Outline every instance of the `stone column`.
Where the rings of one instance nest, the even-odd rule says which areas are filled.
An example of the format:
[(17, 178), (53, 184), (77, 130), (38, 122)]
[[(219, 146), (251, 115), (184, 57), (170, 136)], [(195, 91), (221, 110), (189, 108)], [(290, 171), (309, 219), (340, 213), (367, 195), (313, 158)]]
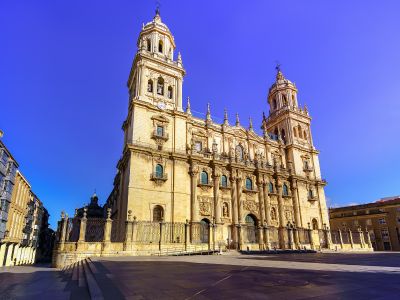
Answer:
[(242, 227), (239, 223), (237, 226), (238, 234), (238, 236), (239, 250), (243, 250), (243, 236)]
[(293, 228), (289, 226), (288, 227), (288, 235), (289, 243), (289, 247), (291, 250), (295, 249), (294, 237), (293, 232)]
[(178, 78), (177, 81), (177, 96), (176, 103), (177, 109), (178, 111), (182, 111), (182, 79)]
[(107, 208), (107, 218), (104, 227), (103, 246), (103, 251), (108, 251), (110, 246), (111, 240), (111, 232), (113, 219), (112, 221), (111, 216), (111, 208)]
[(61, 226), (60, 231), (61, 229), (60, 236), (59, 247), (60, 251), (62, 251), (64, 250), (64, 246), (66, 237), (67, 224), (68, 220), (68, 215), (66, 215), (63, 211), (61, 214)]
[(111, 240), (111, 229), (113, 220), (111, 218), (111, 208), (107, 208), (107, 217), (104, 228), (104, 233), (103, 242), (105, 243), (109, 243)]
[(358, 231), (360, 238), (360, 240), (361, 248), (365, 248), (365, 242), (363, 233), (361, 229), (361, 226), (360, 228), (359, 226)]
[(285, 249), (285, 243), (284, 234), (284, 230), (286, 230), (285, 225), (284, 209), (283, 202), (284, 201), (282, 195), (282, 183), (278, 180), (276, 184), (276, 188), (278, 196), (279, 224), (279, 241), (280, 247), (281, 249)]
[(302, 227), (301, 221), (299, 208), (299, 204), (297, 192), (297, 183), (294, 179), (292, 182), (291, 189), (292, 195), (292, 199), (294, 211), (295, 220), (297, 228), (298, 227)]
[(296, 249), (300, 249), (301, 248), (299, 236), (299, 232), (297, 227), (296, 226), (293, 228), (294, 234), (294, 241), (295, 247)]
[(339, 239), (340, 245), (342, 250), (344, 248), (343, 237), (342, 238), (342, 233), (340, 229), (338, 229)]
[(188, 245), (190, 242), (190, 224), (188, 220), (186, 218), (185, 229), (185, 251), (187, 251)]
[[(191, 169), (189, 173), (191, 177), (191, 223), (198, 222), (197, 212), (196, 211), (196, 197), (197, 181), (198, 167), (192, 164)], [(193, 244), (195, 236), (194, 230), (192, 225), (191, 230), (191, 241)]]
[(354, 247), (354, 245), (352, 233), (350, 229), (348, 230), (349, 238), (352, 250)]
[(259, 250), (265, 250), (263, 234), (263, 227), (260, 225), (257, 226), (258, 234), (259, 246)]
[(4, 243), (0, 245), (0, 267), (3, 266), (4, 259), (6, 246), (6, 243)]
[(236, 179), (237, 193), (237, 198), (238, 216), (238, 220), (239, 224), (241, 223), (242, 215), (242, 211), (243, 211), (241, 199), (242, 191), (242, 178), (237, 177), (239, 178)]
[(367, 237), (367, 241), (369, 248), (373, 248), (372, 245), (372, 244), (369, 231), (366, 229)]
[(133, 224), (131, 219), (131, 215), (132, 211), (130, 209), (128, 212), (128, 218), (126, 222), (125, 220), (125, 232), (124, 247), (124, 251), (130, 250), (131, 252), (132, 248), (132, 236), (133, 230), (132, 232), (133, 226)]
[(266, 222), (265, 216), (264, 201), (264, 195), (263, 184), (264, 183), (260, 182), (258, 184), (258, 194), (259, 206), (260, 220), (261, 218), (260, 223), (263, 224)]
[(238, 209), (236, 191), (236, 177), (232, 177), (230, 178), (231, 188), (231, 197), (232, 217), (232, 238), (236, 248), (238, 248), (239, 239), (238, 234), (238, 229), (237, 225), (239, 224), (238, 215)]
[(325, 225), (325, 232), (326, 236), (327, 248), (330, 249), (332, 248), (332, 243), (331, 232), (329, 228), (329, 227), (326, 226), (326, 223)]
[(13, 253), (15, 244), (11, 243), (9, 243), (8, 246), (6, 257), (5, 266), (11, 266), (13, 265), (12, 258)]
[(264, 234), (265, 248), (266, 250), (270, 250), (271, 248), (269, 233), (269, 229), (267, 224), (264, 224), (263, 229), (264, 227)]
[(132, 228), (132, 244), (136, 244), (135, 243), (137, 240), (138, 224), (136, 216), (133, 217)]
[(315, 250), (315, 246), (314, 239), (313, 229), (312, 229), (309, 227), (308, 231), (310, 243), (310, 246), (311, 250)]
[(271, 222), (270, 217), (270, 201), (268, 187), (268, 183), (264, 183), (263, 193), (264, 195), (264, 204), (265, 216), (265, 220), (267, 225), (270, 226)]
[(217, 235), (220, 236), (219, 232), (221, 229), (222, 224), (221, 221), (221, 207), (219, 201), (219, 184), (220, 176), (217, 170), (215, 169), (214, 168), (213, 181), (213, 186), (214, 206), (214, 224), (215, 228), (213, 228), (214, 240), (214, 251), (215, 249), (215, 244), (217, 239)]
[[(139, 86), (140, 93), (140, 97), (142, 101), (145, 94), (147, 89), (147, 85), (145, 81), (145, 70), (143, 62), (139, 63), (140, 69), (140, 88)], [(153, 82), (153, 91), (156, 87), (157, 82)]]
[(79, 237), (78, 244), (77, 246), (78, 250), (82, 250), (84, 249), (85, 237), (86, 232), (87, 214), (87, 207), (85, 207), (84, 210), (83, 216), (81, 219)]

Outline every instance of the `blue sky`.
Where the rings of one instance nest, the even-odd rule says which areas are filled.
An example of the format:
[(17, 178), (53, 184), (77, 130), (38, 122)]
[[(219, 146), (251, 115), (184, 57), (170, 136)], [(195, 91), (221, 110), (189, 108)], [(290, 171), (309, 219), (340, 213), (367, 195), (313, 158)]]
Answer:
[[(370, 202), (382, 197), (400, 194), (399, 122), (400, 118), (400, 17), (400, 1), (161, 1), (161, 16), (172, 32), (187, 72), (183, 88), (184, 99), (190, 95), (192, 109), (205, 113), (207, 102), (211, 102), (211, 111), (215, 120), (222, 119), (224, 106), (228, 109), (230, 121), (234, 122), (235, 113), (239, 112), (242, 124), (247, 126), (250, 115), (256, 128), (260, 125), (262, 111), (268, 111), (267, 92), (275, 77), (275, 61), (279, 61), (286, 77), (295, 82), (299, 90), (300, 105), (307, 104), (312, 118), (312, 131), (315, 145), (320, 152), (322, 175), (329, 182), (326, 191), (329, 205)], [(122, 150), (122, 123), (126, 116), (128, 95), (126, 83), (136, 48), (136, 42), (142, 23), (151, 20), (154, 15), (155, 1), (4, 1), (0, 3), (0, 127), (5, 133), (3, 140), (19, 162), (21, 171), (28, 179), (35, 193), (43, 200), (51, 215), (51, 223), (55, 225), (62, 208), (72, 214), (75, 208), (87, 203), (95, 188), (103, 204), (110, 192), (117, 162)]]

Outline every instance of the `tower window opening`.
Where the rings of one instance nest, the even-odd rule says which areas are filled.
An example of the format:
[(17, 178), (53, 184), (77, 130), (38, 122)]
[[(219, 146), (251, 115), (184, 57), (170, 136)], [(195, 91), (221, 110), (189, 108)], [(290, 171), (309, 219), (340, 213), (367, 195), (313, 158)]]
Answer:
[(164, 95), (164, 82), (163, 78), (159, 77), (157, 83), (157, 94), (160, 95)]
[(286, 96), (282, 94), (282, 97), (284, 106), (287, 106), (288, 103), (287, 98)]
[(274, 98), (272, 104), (273, 104), (272, 107), (273, 105), (273, 110), (277, 109), (277, 102), (276, 98)]
[(269, 188), (269, 193), (273, 193), (274, 191), (274, 187), (272, 182), (269, 182), (269, 186), (268, 184)]
[(147, 42), (147, 51), (151, 51), (151, 40), (149, 39), (148, 38), (146, 44)]
[(302, 134), (302, 130), (300, 124), (298, 127), (298, 134), (299, 138), (303, 138)]
[(295, 137), (297, 137), (297, 128), (295, 127), (293, 127), (293, 132)]
[(161, 53), (163, 53), (163, 43), (160, 39), (158, 47), (158, 51)]
[(151, 79), (148, 81), (147, 90), (149, 92), (153, 92), (153, 81)]
[(168, 89), (168, 98), (171, 99), (173, 98), (173, 90), (171, 86), (169, 86)]
[(306, 139), (307, 139), (307, 134), (305, 130), (304, 130), (303, 134), (303, 138)]
[(281, 137), (284, 143), (286, 143), (286, 138), (285, 131), (283, 128), (281, 131)]

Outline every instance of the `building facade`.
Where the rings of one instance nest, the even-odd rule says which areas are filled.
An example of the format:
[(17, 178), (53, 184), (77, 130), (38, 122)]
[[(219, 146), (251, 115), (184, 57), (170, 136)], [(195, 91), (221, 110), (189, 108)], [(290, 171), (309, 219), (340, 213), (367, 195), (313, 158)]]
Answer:
[[(16, 173), (18, 165), (7, 148), (1, 140), (0, 140), (0, 241), (5, 237), (6, 231), (6, 226), (9, 216), (8, 214), (9, 212), (12, 195), (14, 187)], [(1, 139), (2, 135), (2, 131), (0, 134), (0, 139)]]
[(39, 236), (40, 232), (43, 228), (43, 217), (45, 210), (42, 203), (32, 191), (29, 183), (18, 169), (18, 165), (9, 152), (2, 141), (0, 139), (0, 179), (1, 205), (0, 214), (1, 212), (0, 225), (1, 229), (0, 234), (0, 266), (10, 266), (18, 264), (30, 264), (35, 262), (36, 258), (36, 253), (39, 246)]
[(184, 110), (182, 95), (183, 81), (185, 71), (180, 53), (175, 55), (175, 39), (157, 12), (153, 20), (143, 26), (137, 41), (137, 49), (128, 80), (129, 97), (127, 117), (123, 123), (124, 141), (122, 157), (118, 162), (112, 190), (104, 206), (99, 207), (97, 195), (92, 195), (90, 205), (76, 210), (74, 216), (70, 218), (63, 212), (57, 228), (53, 265), (61, 268), (91, 256), (171, 254), (221, 250), (226, 248), (242, 250), (305, 249), (371, 250), (368, 235), (360, 231), (352, 232), (330, 232), (324, 189), (326, 182), (322, 179), (319, 165), (318, 152), (314, 146), (311, 131), (311, 118), (306, 107), (302, 108), (298, 105), (297, 88), (277, 67), (276, 77), (266, 96), (270, 108), (268, 116), (260, 116), (261, 134), (256, 133), (251, 119), (248, 129), (242, 126), (237, 114), (235, 124), (229, 124), (226, 110), (222, 124), (213, 121), (210, 104), (206, 110), (206, 118), (199, 118), (192, 114), (189, 98)]
[[(149, 221), (182, 222), (200, 223), (205, 226), (214, 225), (218, 242), (239, 243), (238, 228), (243, 225), (254, 226), (256, 232), (259, 227), (270, 226), (284, 230), (288, 225), (304, 228), (324, 229), (329, 222), (324, 191), (325, 182), (321, 176), (317, 150), (314, 146), (310, 126), (311, 118), (306, 107), (302, 108), (298, 105), (297, 87), (278, 69), (275, 81), (269, 89), (267, 100), (270, 107), (269, 115), (261, 117), (262, 136), (255, 132), (251, 120), (249, 129), (241, 126), (238, 115), (234, 125), (229, 124), (226, 111), (223, 124), (213, 122), (209, 104), (205, 119), (193, 116), (188, 99), (185, 111), (183, 107), (182, 89), (185, 72), (180, 53), (175, 57), (175, 39), (157, 12), (153, 20), (143, 27), (137, 42), (138, 49), (133, 62), (128, 82), (130, 98), (127, 117), (123, 124), (124, 136), (123, 158), (118, 162), (118, 173), (114, 182), (114, 189), (107, 201), (107, 206), (112, 209), (112, 217), (118, 221), (121, 235), (129, 212), (138, 220)], [(262, 230), (254, 235), (261, 240)], [(249, 242), (253, 238), (249, 236), (244, 239)]]
[(379, 251), (400, 251), (400, 196), (395, 197), (385, 198), (372, 203), (336, 208), (329, 208), (331, 229), (352, 230), (356, 230), (361, 227), (364, 230), (368, 231), (370, 236), (373, 249)]

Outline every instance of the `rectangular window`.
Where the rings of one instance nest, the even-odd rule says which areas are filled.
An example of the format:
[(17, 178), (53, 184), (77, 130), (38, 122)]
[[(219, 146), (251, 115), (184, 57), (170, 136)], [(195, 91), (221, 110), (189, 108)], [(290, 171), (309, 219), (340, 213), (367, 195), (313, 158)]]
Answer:
[(157, 130), (156, 132), (157, 136), (161, 136), (160, 137), (164, 136), (164, 127), (162, 126), (157, 125)]
[(378, 221), (378, 223), (382, 225), (382, 224), (386, 224), (386, 222), (385, 218), (380, 218)]

